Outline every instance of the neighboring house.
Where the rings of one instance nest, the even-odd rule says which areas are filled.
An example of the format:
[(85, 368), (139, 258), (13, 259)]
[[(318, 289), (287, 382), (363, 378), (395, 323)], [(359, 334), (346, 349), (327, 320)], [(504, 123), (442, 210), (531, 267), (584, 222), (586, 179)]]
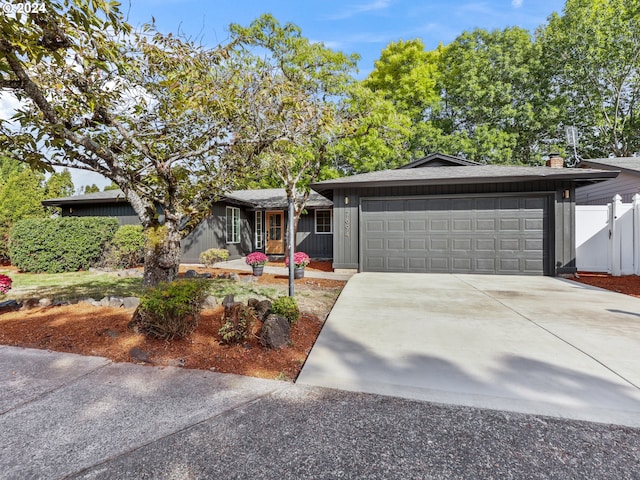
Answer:
[[(239, 258), (253, 251), (261, 251), (274, 256), (285, 255), (285, 234), (287, 222), (287, 201), (284, 189), (235, 190), (214, 204), (210, 216), (182, 241), (182, 262), (187, 263), (198, 263), (200, 253), (210, 248), (224, 248), (229, 250), (230, 258)], [(305, 252), (313, 258), (332, 259), (333, 235), (332, 201), (312, 190), (306, 206), (306, 212), (300, 217), (296, 241), (296, 249)], [(63, 216), (108, 216), (117, 217), (121, 224), (140, 224), (139, 219), (120, 189), (83, 195), (45, 200), (43, 205), (61, 207)]]
[(623, 203), (632, 203), (632, 198), (636, 193), (640, 193), (640, 158), (636, 157), (622, 157), (618, 158), (611, 158), (591, 159), (580, 161), (579, 168), (593, 168), (612, 171), (618, 171), (619, 175), (615, 178), (599, 183), (592, 185), (583, 186), (576, 189), (576, 204), (581, 205), (605, 205), (611, 202), (613, 197), (617, 194), (621, 195)]
[[(615, 178), (619, 172), (603, 170), (484, 165), (448, 155), (433, 154), (397, 169), (360, 174), (316, 183), (299, 225), (295, 248), (317, 258), (333, 258), (334, 269), (373, 272), (410, 272), (554, 275), (575, 272), (575, 188)], [(257, 249), (273, 255), (283, 255), (287, 205), (284, 189), (234, 191), (213, 205), (212, 214), (183, 241), (183, 262), (198, 262), (199, 253), (211, 247), (228, 248), (233, 259)], [(63, 215), (116, 215), (122, 223), (138, 223), (134, 212), (118, 190), (45, 201), (46, 205), (61, 206)], [(562, 159), (552, 158), (550, 164), (562, 167)]]
[[(616, 177), (618, 173), (600, 170), (488, 165), (482, 165), (444, 155), (434, 154), (414, 162), (404, 168), (367, 173), (315, 183), (313, 189), (333, 199), (334, 225), (333, 269), (372, 272), (409, 272), (553, 275), (575, 272), (575, 188)], [(562, 166), (562, 160), (551, 164)]]

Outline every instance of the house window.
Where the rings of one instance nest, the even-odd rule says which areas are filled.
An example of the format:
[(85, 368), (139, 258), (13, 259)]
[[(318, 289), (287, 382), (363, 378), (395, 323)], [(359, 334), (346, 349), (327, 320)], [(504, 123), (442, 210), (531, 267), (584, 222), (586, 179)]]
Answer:
[(255, 250), (259, 250), (263, 248), (264, 231), (263, 224), (262, 212), (256, 210), (255, 215)]
[(240, 209), (236, 207), (232, 207), (226, 206), (226, 241), (228, 244), (239, 243), (240, 241)]
[(332, 210), (315, 210), (315, 234), (328, 234), (332, 233)]

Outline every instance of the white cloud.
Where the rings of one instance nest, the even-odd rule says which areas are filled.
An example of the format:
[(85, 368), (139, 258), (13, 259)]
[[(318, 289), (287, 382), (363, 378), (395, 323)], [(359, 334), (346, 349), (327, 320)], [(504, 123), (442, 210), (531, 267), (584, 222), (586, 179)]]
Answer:
[(514, 8), (518, 8), (522, 7), (523, 3), (523, 0), (512, 0), (512, 5)]
[(349, 18), (362, 13), (385, 10), (391, 5), (392, 1), (390, 0), (373, 0), (372, 2), (364, 4), (352, 5), (342, 11), (335, 14), (324, 17), (331, 20), (340, 20)]

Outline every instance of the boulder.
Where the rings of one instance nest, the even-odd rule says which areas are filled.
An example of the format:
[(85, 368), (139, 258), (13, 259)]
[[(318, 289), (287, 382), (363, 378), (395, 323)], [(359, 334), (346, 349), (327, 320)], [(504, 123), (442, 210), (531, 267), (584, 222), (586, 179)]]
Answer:
[(0, 302), (0, 313), (11, 311), (19, 310), (21, 308), (22, 304), (19, 303), (15, 300), (8, 300), (6, 301)]
[(187, 270), (184, 275), (184, 278), (196, 278), (198, 275), (196, 271), (191, 269), (189, 270)]
[(272, 302), (268, 300), (264, 300), (259, 302), (253, 307), (256, 313), (258, 319), (264, 322), (267, 317), (271, 314)]
[(38, 302), (38, 306), (43, 307), (48, 307), (52, 305), (53, 301), (49, 298), (41, 298)]
[(217, 305), (217, 300), (215, 296), (211, 295), (210, 295), (205, 298), (205, 299), (203, 303), (203, 308), (206, 309), (211, 308), (215, 308)]
[(290, 325), (288, 321), (285, 317), (279, 315), (271, 314), (265, 320), (260, 333), (260, 344), (267, 348), (278, 349), (288, 346), (290, 339)]
[(122, 300), (122, 304), (123, 308), (127, 309), (132, 308), (136, 308), (140, 303), (140, 299), (137, 297), (124, 297)]

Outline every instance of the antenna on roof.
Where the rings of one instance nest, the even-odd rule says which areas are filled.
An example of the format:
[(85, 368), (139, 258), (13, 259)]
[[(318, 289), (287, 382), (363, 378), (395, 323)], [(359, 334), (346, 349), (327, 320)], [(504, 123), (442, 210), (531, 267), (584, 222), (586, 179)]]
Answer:
[(567, 161), (567, 166), (574, 167), (582, 161), (577, 152), (578, 140), (578, 129), (574, 126), (565, 126), (566, 144), (573, 147), (573, 155)]

